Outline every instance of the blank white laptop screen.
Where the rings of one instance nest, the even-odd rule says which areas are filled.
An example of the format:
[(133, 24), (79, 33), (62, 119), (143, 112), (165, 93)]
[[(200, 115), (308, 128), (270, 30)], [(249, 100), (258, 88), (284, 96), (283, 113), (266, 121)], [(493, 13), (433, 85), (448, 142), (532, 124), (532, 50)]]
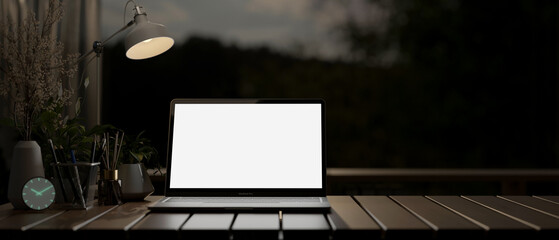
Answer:
[(197, 104), (190, 103), (175, 105), (172, 141), (170, 188), (213, 189), (320, 189), (322, 185), (322, 122), (321, 104), (239, 104), (235, 103), (219, 104)]

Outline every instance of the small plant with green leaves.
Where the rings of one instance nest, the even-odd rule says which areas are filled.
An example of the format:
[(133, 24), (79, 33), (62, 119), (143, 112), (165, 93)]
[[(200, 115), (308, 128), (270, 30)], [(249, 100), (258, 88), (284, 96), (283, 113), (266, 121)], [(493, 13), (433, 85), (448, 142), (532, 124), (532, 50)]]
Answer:
[(158, 156), (158, 152), (156, 148), (151, 144), (151, 140), (144, 136), (145, 130), (136, 135), (128, 135), (125, 139), (123, 149), (123, 163), (142, 163), (148, 167), (152, 167), (153, 163), (157, 162)]

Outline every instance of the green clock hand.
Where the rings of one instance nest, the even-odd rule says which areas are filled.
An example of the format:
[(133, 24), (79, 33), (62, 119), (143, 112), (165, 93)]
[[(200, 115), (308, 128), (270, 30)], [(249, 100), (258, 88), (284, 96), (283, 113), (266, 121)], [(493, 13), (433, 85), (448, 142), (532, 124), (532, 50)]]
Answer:
[(40, 191), (39, 190), (39, 195), (43, 195), (41, 194), (54, 186), (52, 185), (50, 185), (50, 186)]
[(30, 190), (36, 194), (36, 196), (43, 195), (40, 193), (43, 193), (35, 190), (36, 189), (31, 188)]

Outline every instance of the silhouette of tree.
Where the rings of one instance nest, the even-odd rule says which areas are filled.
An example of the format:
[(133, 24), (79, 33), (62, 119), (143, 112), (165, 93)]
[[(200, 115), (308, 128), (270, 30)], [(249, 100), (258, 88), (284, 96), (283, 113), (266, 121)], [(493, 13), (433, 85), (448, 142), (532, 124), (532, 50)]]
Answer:
[[(389, 127), (400, 129), (389, 133), (396, 139), (393, 143), (411, 146), (400, 149), (407, 166), (413, 165), (414, 158), (429, 166), (514, 167), (558, 166), (557, 153), (557, 1), (528, 1), (524, 0), (508, 1), (395, 1), (370, 1), (370, 7), (386, 9), (389, 17), (383, 25), (362, 24), (350, 19), (342, 30), (354, 54), (360, 61), (372, 66), (383, 66), (391, 73), (399, 72), (399, 77), (390, 79), (388, 89), (395, 89), (382, 98), (384, 106), (394, 109), (381, 114), (392, 119)], [(392, 57), (391, 65), (386, 67), (386, 56)]]

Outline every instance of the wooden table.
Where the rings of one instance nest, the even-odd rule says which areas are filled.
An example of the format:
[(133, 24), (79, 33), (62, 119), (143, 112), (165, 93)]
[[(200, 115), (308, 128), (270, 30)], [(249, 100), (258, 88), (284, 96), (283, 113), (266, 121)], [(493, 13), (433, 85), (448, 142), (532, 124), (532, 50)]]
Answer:
[(121, 205), (109, 206), (95, 206), (87, 210), (59, 210), (51, 208), (43, 211), (21, 210), (14, 210), (10, 204), (0, 205), (0, 239), (7, 239), (90, 239), (218, 239), (406, 239), (559, 239), (559, 196), (469, 196), (363, 195), (356, 196), (332, 195), (327, 197), (332, 204), (332, 212), (327, 214), (267, 213), (153, 213), (146, 209), (148, 205), (161, 198), (161, 196), (151, 196), (142, 202), (129, 202)]

